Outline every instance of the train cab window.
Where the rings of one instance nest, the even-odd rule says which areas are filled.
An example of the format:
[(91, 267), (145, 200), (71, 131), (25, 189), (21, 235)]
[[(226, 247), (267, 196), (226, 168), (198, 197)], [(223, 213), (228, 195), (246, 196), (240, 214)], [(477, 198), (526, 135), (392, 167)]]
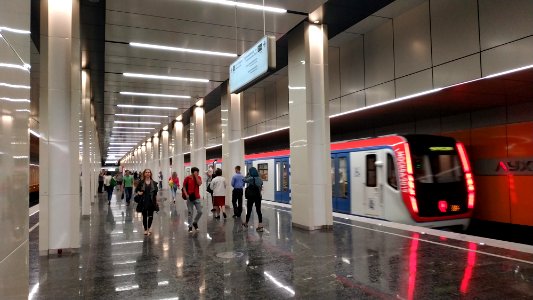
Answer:
[(458, 157), (454, 154), (440, 154), (438, 155), (413, 155), (414, 171), (415, 179), (421, 183), (444, 183), (459, 182), (461, 179), (461, 168)]
[(348, 189), (347, 168), (347, 159), (344, 157), (340, 157), (338, 158), (339, 166), (339, 183), (338, 181), (339, 187), (339, 196), (344, 198), (348, 198)]
[(394, 162), (393, 156), (391, 154), (387, 154), (387, 181), (389, 185), (395, 189), (398, 189), (397, 177), (396, 168)]
[(366, 156), (366, 186), (369, 187), (376, 187), (377, 185), (377, 169), (375, 164), (376, 160), (376, 154), (370, 154)]
[(277, 192), (281, 191), (281, 164), (280, 162), (276, 162), (276, 173), (275, 171), (276, 177), (276, 185), (275, 183), (276, 190)]

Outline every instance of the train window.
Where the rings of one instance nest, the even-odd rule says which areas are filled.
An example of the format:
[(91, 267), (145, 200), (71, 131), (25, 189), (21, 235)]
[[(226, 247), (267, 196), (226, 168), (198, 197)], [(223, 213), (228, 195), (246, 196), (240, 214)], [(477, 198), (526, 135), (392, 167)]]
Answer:
[(348, 196), (348, 189), (347, 168), (347, 159), (344, 157), (340, 157), (338, 158), (339, 166), (339, 183), (338, 181), (339, 187), (339, 196), (345, 198), (349, 197)]
[(258, 172), (263, 182), (264, 181), (268, 181), (268, 164), (266, 163), (261, 163), (263, 164), (258, 164), (257, 167)]
[(280, 162), (276, 162), (276, 186), (275, 184), (277, 193), (278, 192), (281, 191), (281, 179), (280, 181), (281, 175), (281, 164)]
[(366, 186), (369, 187), (376, 187), (377, 185), (377, 171), (375, 163), (376, 161), (376, 154), (371, 154), (366, 156)]
[(396, 168), (394, 162), (394, 160), (391, 154), (387, 154), (387, 181), (389, 185), (395, 189), (398, 189), (397, 178)]
[(288, 164), (286, 163), (282, 163), (282, 190), (283, 192), (287, 192), (289, 188), (289, 175)]
[(332, 158), (331, 161), (331, 174), (332, 192), (332, 196), (335, 197), (337, 196), (335, 186), (335, 159)]

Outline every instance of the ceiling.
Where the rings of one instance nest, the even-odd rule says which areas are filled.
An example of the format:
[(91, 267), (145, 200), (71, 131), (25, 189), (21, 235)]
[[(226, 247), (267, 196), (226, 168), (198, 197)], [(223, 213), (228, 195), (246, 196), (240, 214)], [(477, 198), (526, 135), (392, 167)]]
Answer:
[[(287, 14), (265, 13), (264, 24), (262, 11), (231, 7), (197, 0), (106, 0), (105, 5), (105, 44), (103, 92), (103, 122), (99, 131), (105, 158), (114, 126), (156, 128), (143, 135), (138, 135), (133, 141), (131, 135), (120, 135), (124, 138), (115, 138), (113, 142), (137, 143), (142, 141), (191, 107), (200, 97), (204, 97), (221, 85), (228, 77), (228, 67), (236, 58), (131, 47), (128, 43), (133, 42), (241, 54), (262, 37), (265, 29), (267, 35), (273, 35), (279, 39), (303, 20), (307, 18), (307, 14), (323, 4), (324, 0), (265, 0), (265, 5), (289, 9)], [(208, 79), (209, 82), (189, 82), (125, 77), (122, 73), (135, 73)], [(192, 98), (184, 99), (120, 95), (124, 91), (146, 93), (180, 95), (190, 96)], [(120, 104), (145, 105), (163, 107), (175, 107), (179, 110), (171, 110), (116, 107)], [(156, 122), (162, 124), (116, 124), (115, 121), (141, 121)], [(118, 116), (114, 114), (164, 115), (168, 118)], [(246, 0), (247, 3), (262, 4), (263, 0)]]

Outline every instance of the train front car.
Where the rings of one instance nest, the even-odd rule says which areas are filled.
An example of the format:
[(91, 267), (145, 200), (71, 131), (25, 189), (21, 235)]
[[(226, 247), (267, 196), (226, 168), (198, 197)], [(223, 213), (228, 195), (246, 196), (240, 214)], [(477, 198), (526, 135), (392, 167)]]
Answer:
[(427, 227), (450, 227), (461, 226), (464, 230), (468, 227), (474, 206), (474, 184), (469, 161), (463, 145), (448, 137), (424, 135), (405, 135), (406, 143), (394, 146), (397, 158), (402, 196), (405, 204), (415, 224)]

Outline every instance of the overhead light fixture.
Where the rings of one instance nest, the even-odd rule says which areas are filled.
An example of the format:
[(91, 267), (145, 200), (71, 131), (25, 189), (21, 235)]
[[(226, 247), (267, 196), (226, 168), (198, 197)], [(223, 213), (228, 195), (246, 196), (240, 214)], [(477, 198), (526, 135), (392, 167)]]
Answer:
[(167, 125), (163, 127), (164, 132), (165, 131), (168, 130), (168, 125)]
[(287, 13), (287, 10), (285, 9), (273, 7), (247, 3), (225, 0), (201, 0), (199, 1), (212, 3), (244, 8), (258, 10), (276, 13)]
[(176, 118), (177, 121), (182, 121), (182, 115), (181, 115), (177, 117)]
[(115, 114), (115, 116), (135, 117), (146, 117), (163, 118), (168, 118), (168, 116), (162, 115), (152, 115), (134, 114)]
[(197, 107), (202, 107), (204, 103), (204, 99), (202, 98), (198, 100), (195, 104)]
[(147, 127), (122, 127), (114, 126), (113, 129), (123, 129), (140, 130), (152, 130), (156, 128), (150, 127), (151, 128)]
[(139, 78), (152, 79), (170, 80), (177, 81), (201, 82), (207, 83), (210, 80), (206, 79), (193, 78), (185, 77), (170, 76), (158, 75), (147, 74), (129, 73), (123, 73), (124, 76), (129, 77)]
[(191, 49), (178, 47), (166, 46), (150, 44), (140, 43), (134, 42), (130, 42), (130, 46), (136, 47), (153, 49), (170, 51), (181, 52), (200, 54), (209, 55), (219, 56), (232, 57), (237, 57), (237, 54), (233, 53), (222, 52), (202, 50), (196, 49)]
[(178, 95), (160, 94), (151, 93), (147, 93), (129, 92), (120, 92), (121, 95), (141, 96), (154, 97), (173, 98), (179, 98), (190, 99), (191, 97), (192, 96)]
[(17, 99), (6, 97), (0, 97), (0, 100), (4, 100), (10, 102), (28, 102), (29, 104), (30, 100), (28, 99)]
[(41, 135), (34, 131), (30, 129), (29, 130), (30, 134), (31, 134), (37, 137), (37, 138), (41, 138)]
[(134, 121), (116, 121), (115, 119), (114, 123), (121, 124), (148, 124), (161, 125), (161, 123), (159, 122), (155, 122), (139, 121), (140, 122)]
[(178, 110), (178, 108), (174, 107), (155, 106), (150, 106), (136, 105), (122, 104), (118, 104), (117, 107), (132, 108), (136, 108), (153, 109), (172, 110)]
[(18, 89), (22, 89), (29, 90), (30, 88), (30, 86), (28, 85), (12, 84), (1, 82), (0, 81), (0, 86), (4, 86), (9, 88)]

